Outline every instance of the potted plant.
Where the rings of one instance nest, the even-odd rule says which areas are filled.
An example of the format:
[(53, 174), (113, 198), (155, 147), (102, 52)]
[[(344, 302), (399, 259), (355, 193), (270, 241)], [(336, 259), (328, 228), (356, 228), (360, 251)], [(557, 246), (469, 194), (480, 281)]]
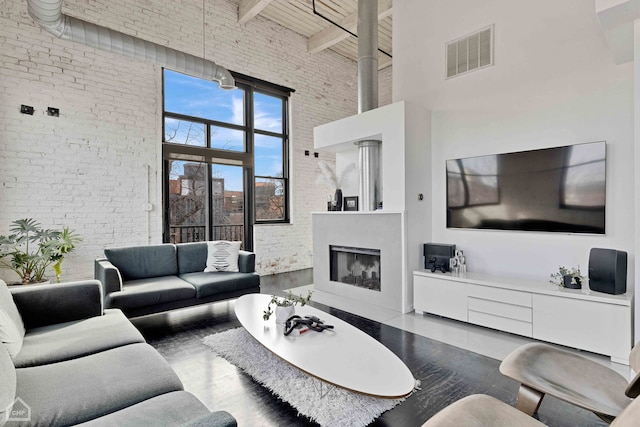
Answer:
[(306, 297), (295, 295), (290, 291), (283, 297), (278, 297), (273, 295), (265, 311), (263, 313), (263, 318), (266, 322), (274, 312), (271, 309), (272, 304), (276, 306), (275, 312), (276, 314), (276, 323), (284, 324), (288, 318), (292, 316), (295, 312), (295, 305), (299, 304), (303, 306), (309, 303), (312, 295), (312, 291), (309, 291)]
[(82, 239), (67, 227), (60, 230), (44, 229), (40, 223), (33, 219), (27, 218), (14, 221), (11, 223), (9, 236), (0, 235), (0, 267), (12, 270), (19, 276), (22, 284), (40, 283), (46, 281), (45, 274), (47, 267), (53, 266), (57, 282), (60, 283), (61, 273), (61, 265), (66, 255), (72, 252)]
[(580, 289), (583, 281), (587, 281), (585, 277), (581, 275), (580, 267), (570, 269), (563, 266), (559, 266), (558, 272), (551, 274), (551, 278), (550, 282), (558, 286), (573, 289)]

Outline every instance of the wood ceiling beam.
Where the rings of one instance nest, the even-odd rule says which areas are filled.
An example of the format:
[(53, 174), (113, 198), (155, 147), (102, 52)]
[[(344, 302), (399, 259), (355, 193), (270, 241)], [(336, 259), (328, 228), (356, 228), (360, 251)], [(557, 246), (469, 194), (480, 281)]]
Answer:
[(257, 15), (266, 7), (273, 1), (271, 0), (241, 0), (238, 7), (238, 21), (240, 24), (244, 24), (253, 18)]
[(381, 70), (392, 65), (392, 58), (389, 57), (385, 55), (379, 55), (378, 62), (378, 70)]
[[(351, 35), (340, 28), (333, 26), (333, 25), (309, 37), (308, 42), (308, 53), (316, 53), (330, 47), (349, 37)], [(379, 0), (378, 9), (378, 20), (382, 20), (392, 15), (392, 4), (391, 0)], [(350, 31), (355, 33), (357, 30), (357, 12), (342, 19), (339, 24)]]

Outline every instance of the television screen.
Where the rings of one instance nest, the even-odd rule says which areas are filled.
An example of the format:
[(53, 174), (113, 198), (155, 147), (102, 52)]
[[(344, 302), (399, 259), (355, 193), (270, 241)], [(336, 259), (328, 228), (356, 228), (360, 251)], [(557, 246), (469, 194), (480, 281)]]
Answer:
[(605, 234), (606, 166), (606, 142), (589, 143), (528, 151), (447, 160), (447, 228), (489, 229), (600, 234)]

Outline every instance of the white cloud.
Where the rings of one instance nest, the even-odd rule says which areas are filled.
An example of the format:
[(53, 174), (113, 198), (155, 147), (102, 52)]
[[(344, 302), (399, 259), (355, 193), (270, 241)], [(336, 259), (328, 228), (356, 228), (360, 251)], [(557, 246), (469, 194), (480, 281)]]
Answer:
[(280, 133), (282, 130), (282, 116), (281, 105), (266, 103), (255, 101), (254, 104), (254, 126), (258, 129), (266, 130)]
[(231, 122), (234, 123), (244, 123), (244, 104), (242, 96), (232, 96), (232, 110), (233, 116)]
[(272, 117), (265, 113), (256, 112), (254, 120), (255, 122), (255, 127), (258, 129), (266, 130), (280, 133), (282, 132), (281, 123), (281, 119)]
[(276, 149), (280, 152), (280, 147), (281, 139), (275, 137), (258, 134), (255, 136), (254, 143), (255, 147), (259, 147), (272, 149)]

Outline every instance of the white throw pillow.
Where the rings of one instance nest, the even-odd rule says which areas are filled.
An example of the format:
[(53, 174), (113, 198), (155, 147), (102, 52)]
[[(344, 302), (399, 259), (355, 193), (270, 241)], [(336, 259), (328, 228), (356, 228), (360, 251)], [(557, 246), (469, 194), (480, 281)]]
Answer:
[(221, 271), (234, 272), (239, 272), (238, 261), (239, 253), (241, 242), (220, 241), (207, 241), (208, 253), (205, 272), (217, 272)]
[(9, 315), (4, 311), (0, 309), (0, 340), (4, 345), (11, 357), (14, 358), (21, 350), (23, 342), (23, 335)]
[(4, 343), (9, 353), (13, 358), (20, 351), (25, 333), (25, 329), (23, 321), (15, 303), (12, 295), (4, 281), (0, 279), (0, 342)]

